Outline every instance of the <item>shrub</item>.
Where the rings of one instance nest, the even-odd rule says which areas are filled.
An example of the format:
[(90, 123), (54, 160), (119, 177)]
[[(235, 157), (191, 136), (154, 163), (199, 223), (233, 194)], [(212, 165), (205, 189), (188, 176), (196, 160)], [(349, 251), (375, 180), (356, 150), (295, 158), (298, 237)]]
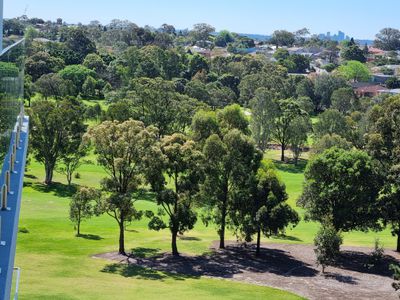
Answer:
[(314, 243), (316, 247), (314, 250), (316, 255), (316, 261), (318, 266), (322, 266), (322, 272), (325, 273), (325, 269), (326, 267), (334, 264), (337, 258), (340, 253), (340, 246), (342, 243), (342, 239), (341, 235), (337, 232), (333, 226), (329, 224), (323, 224), (316, 236), (314, 240)]

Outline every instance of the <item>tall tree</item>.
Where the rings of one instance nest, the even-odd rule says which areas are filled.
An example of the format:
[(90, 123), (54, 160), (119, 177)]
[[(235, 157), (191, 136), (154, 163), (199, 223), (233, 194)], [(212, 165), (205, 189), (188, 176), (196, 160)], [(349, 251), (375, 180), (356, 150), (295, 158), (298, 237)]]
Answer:
[(374, 43), (375, 46), (383, 50), (389, 51), (394, 50), (399, 50), (400, 48), (400, 30), (392, 28), (384, 28), (377, 34)]
[(277, 46), (275, 47), (277, 48), (280, 46), (291, 46), (294, 44), (295, 40), (295, 35), (292, 33), (285, 30), (277, 30), (275, 31), (274, 31), (270, 40), (270, 44), (271, 43)]
[(75, 152), (79, 147), (86, 128), (83, 122), (83, 108), (79, 103), (67, 100), (57, 102), (42, 100), (33, 102), (30, 112), (30, 116), (32, 125), (31, 130), (31, 145), (33, 149), (35, 157), (38, 161), (44, 164), (45, 168), (45, 184), (51, 184), (53, 179), (53, 173), (57, 163), (62, 156)]
[(232, 209), (232, 205), (235, 201), (235, 197), (240, 197), (244, 191), (248, 191), (248, 185), (253, 175), (257, 170), (262, 154), (258, 152), (252, 140), (237, 129), (234, 129), (227, 132), (222, 139), (216, 134), (210, 136), (206, 141), (203, 150), (206, 162), (205, 169), (205, 180), (202, 186), (202, 193), (207, 214), (203, 221), (209, 221), (212, 219), (218, 226), (218, 232), (220, 240), (219, 247), (225, 249), (225, 232), (228, 221), (227, 218)]
[[(157, 200), (158, 205), (160, 205), (162, 209), (158, 215), (147, 212), (148, 216), (152, 218), (149, 223), (149, 229), (159, 230), (165, 228), (169, 228), (171, 235), (172, 255), (179, 255), (177, 244), (177, 239), (178, 233), (183, 234), (184, 232), (192, 229), (197, 219), (194, 209), (194, 201), (199, 190), (199, 186), (202, 176), (202, 165), (203, 157), (201, 151), (197, 150), (195, 143), (182, 134), (175, 134), (171, 136), (167, 136), (162, 139), (161, 146), (162, 151), (165, 157), (165, 161), (162, 169), (167, 175), (172, 183), (173, 187), (172, 189), (166, 187), (166, 183), (164, 180), (160, 185), (162, 188), (158, 191)], [(169, 219), (168, 224), (161, 218), (165, 213)]]
[(331, 148), (316, 156), (311, 159), (308, 164), (305, 171), (305, 183), (303, 192), (301, 197), (298, 201), (298, 205), (302, 207), (306, 210), (306, 219), (324, 223), (328, 218), (336, 231), (366, 230), (379, 228), (377, 202), (381, 181), (377, 167), (370, 156), (364, 152), (359, 150), (346, 150), (335, 148)]
[(99, 202), (99, 210), (106, 213), (117, 221), (119, 229), (119, 253), (125, 255), (125, 239), (124, 234), (126, 222), (141, 218), (142, 213), (135, 208), (134, 203), (137, 199), (134, 196), (143, 180), (150, 183), (154, 188), (160, 180), (160, 171), (162, 164), (162, 154), (158, 143), (158, 130), (154, 127), (145, 127), (143, 123), (139, 121), (129, 120), (122, 123), (116, 122), (106, 121), (94, 127), (90, 128), (87, 135), (94, 147), (98, 162), (104, 169), (109, 176), (102, 181), (102, 187), (106, 194)]
[(344, 64), (339, 67), (338, 70), (339, 74), (349, 81), (357, 82), (362, 81), (367, 81), (371, 78), (371, 74), (367, 66), (366, 66), (362, 63), (358, 61), (352, 60), (353, 61), (348, 61)]

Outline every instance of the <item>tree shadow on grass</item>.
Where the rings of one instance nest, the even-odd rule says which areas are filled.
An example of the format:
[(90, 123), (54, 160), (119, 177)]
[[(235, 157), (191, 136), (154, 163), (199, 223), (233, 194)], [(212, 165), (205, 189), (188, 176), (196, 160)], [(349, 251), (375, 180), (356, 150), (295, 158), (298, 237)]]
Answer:
[(134, 265), (149, 268), (170, 274), (183, 274), (196, 277), (205, 276), (224, 278), (231, 278), (246, 271), (256, 273), (263, 273), (267, 272), (272, 273), (286, 277), (292, 276), (301, 277), (312, 277), (317, 275), (318, 271), (311, 266), (293, 257), (284, 250), (262, 248), (259, 256), (255, 256), (254, 249), (251, 251), (242, 247), (234, 246), (227, 246), (226, 249), (198, 256), (173, 256), (167, 253), (163, 253), (158, 255), (147, 258), (141, 258), (129, 257), (128, 262)]
[(100, 240), (104, 239), (102, 237), (98, 235), (88, 234), (81, 234), (76, 236), (79, 238), (81, 238), (89, 240)]
[(299, 163), (296, 165), (294, 163), (290, 163), (278, 161), (274, 161), (276, 168), (281, 171), (284, 172), (296, 174), (304, 173), (305, 168), (307, 164), (307, 160), (301, 159), (297, 162)]
[(181, 236), (179, 236), (179, 239), (185, 241), (201, 241), (201, 239), (197, 237)]
[(152, 248), (136, 247), (138, 248), (134, 248), (131, 250), (131, 254), (128, 256), (132, 256), (138, 258), (144, 258), (153, 256), (157, 254), (159, 254), (160, 249), (158, 248)]
[(152, 280), (163, 281), (167, 279), (171, 279), (178, 280), (182, 281), (188, 279), (194, 279), (199, 277), (183, 275), (184, 274), (169, 273), (155, 270), (148, 268), (142, 267), (137, 265), (131, 264), (114, 263), (105, 266), (101, 271), (101, 272), (120, 275), (124, 277), (140, 279), (148, 280)]
[(35, 190), (42, 193), (53, 193), (55, 196), (64, 198), (67, 197), (72, 197), (76, 192), (78, 188), (75, 184), (70, 186), (57, 182), (51, 183), (53, 184), (48, 185), (41, 183), (26, 183), (25, 187), (26, 186), (30, 186)]
[(25, 173), (24, 177), (31, 179), (38, 179), (38, 177), (32, 174), (29, 174)]

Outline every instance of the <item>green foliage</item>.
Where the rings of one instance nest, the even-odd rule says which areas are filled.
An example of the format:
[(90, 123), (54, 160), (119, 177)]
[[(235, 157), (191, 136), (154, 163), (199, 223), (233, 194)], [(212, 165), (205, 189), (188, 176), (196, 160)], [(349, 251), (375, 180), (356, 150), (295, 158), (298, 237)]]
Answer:
[(44, 51), (40, 51), (27, 58), (25, 65), (26, 73), (32, 76), (32, 80), (35, 81), (43, 75), (51, 73), (56, 73), (64, 68), (64, 62), (61, 58), (55, 57)]
[(335, 134), (345, 138), (350, 134), (350, 128), (344, 115), (335, 109), (329, 109), (320, 114), (318, 122), (314, 126), (314, 133), (318, 139), (327, 134), (331, 135)]
[(366, 58), (363, 50), (355, 43), (354, 39), (352, 39), (345, 45), (344, 45), (341, 51), (341, 55), (342, 59), (349, 61), (357, 61), (362, 63), (366, 63)]
[(371, 157), (363, 151), (357, 150), (346, 150), (335, 148), (331, 148), (318, 155), (314, 156), (307, 165), (305, 172), (305, 180), (304, 189), (301, 197), (298, 201), (298, 205), (305, 209), (307, 219), (323, 223), (326, 218), (329, 219), (336, 231), (348, 231), (358, 229), (362, 230), (375, 229), (379, 229), (379, 214), (377, 210), (377, 200), (381, 184), (381, 180), (378, 170)]
[(92, 70), (89, 69), (84, 66), (80, 65), (71, 65), (66, 67), (58, 73), (65, 80), (69, 80), (73, 85), (76, 92), (75, 96), (76, 95), (80, 94), (78, 93), (83, 93), (83, 86), (88, 77), (96, 78), (96, 73)]
[(331, 107), (331, 97), (334, 91), (340, 88), (348, 87), (347, 83), (343, 78), (333, 75), (328, 74), (318, 75), (315, 81), (315, 100), (314, 102), (315, 106), (315, 110), (322, 110)]
[(195, 142), (199, 143), (204, 144), (204, 143), (208, 137), (214, 134), (219, 134), (219, 126), (216, 115), (215, 111), (208, 111), (200, 110), (193, 116), (191, 128), (193, 133), (193, 138)]
[(269, 42), (275, 45), (276, 45), (277, 49), (280, 46), (291, 46), (294, 44), (295, 40), (295, 35), (292, 33), (285, 30), (278, 30), (274, 31), (271, 38)]
[(338, 67), (338, 71), (340, 75), (344, 77), (346, 80), (355, 81), (353, 82), (363, 81), (367, 81), (371, 78), (371, 74), (367, 66), (362, 63), (358, 61), (352, 60), (351, 60)]
[(75, 225), (77, 232), (76, 236), (80, 236), (80, 225), (83, 220), (91, 218), (95, 213), (95, 207), (94, 202), (100, 198), (100, 192), (92, 188), (84, 187), (80, 187), (71, 199), (70, 206), (69, 218)]
[(327, 266), (334, 265), (340, 253), (340, 246), (342, 243), (342, 237), (332, 225), (328, 224), (323, 224), (315, 237), (314, 244), (317, 247), (313, 250), (315, 251), (317, 264), (318, 265), (322, 266), (322, 272), (324, 273)]
[(377, 34), (374, 43), (375, 46), (383, 50), (389, 51), (392, 50), (399, 50), (400, 48), (400, 32), (398, 29), (390, 28), (384, 28)]
[(81, 105), (73, 101), (65, 100), (57, 103), (45, 100), (33, 102), (30, 112), (29, 113), (31, 122), (31, 145), (35, 158), (45, 165), (45, 184), (52, 184), (53, 172), (57, 163), (62, 156), (74, 153), (81, 143), (83, 135), (85, 131), (85, 127), (83, 123), (83, 111)]
[(236, 129), (240, 131), (245, 134), (249, 134), (249, 128), (248, 130), (249, 123), (241, 107), (236, 104), (232, 104), (234, 105), (227, 106), (222, 110), (217, 113), (217, 120), (221, 129), (221, 131), (225, 133), (231, 130)]
[(347, 114), (351, 112), (351, 111), (355, 111), (357, 107), (355, 107), (356, 102), (357, 100), (356, 96), (353, 91), (353, 89), (349, 87), (344, 87), (346, 88), (340, 88), (336, 90), (332, 93), (331, 100), (332, 106), (330, 106), (334, 109), (337, 109), (340, 113)]
[(316, 154), (320, 154), (324, 152), (326, 150), (334, 147), (346, 150), (350, 150), (354, 146), (344, 138), (334, 133), (332, 134), (326, 134), (319, 138), (316, 143), (314, 143), (312, 151)]
[(145, 127), (142, 122), (129, 120), (122, 123), (106, 121), (101, 124), (89, 129), (87, 137), (92, 143), (94, 147), (98, 162), (104, 169), (107, 173), (109, 177), (105, 178), (102, 183), (103, 190), (107, 193), (101, 200), (98, 206), (98, 210), (106, 213), (115, 219), (119, 227), (119, 253), (125, 254), (125, 241), (124, 234), (126, 222), (141, 218), (142, 212), (138, 211), (133, 204), (134, 201), (132, 193), (138, 190), (139, 186), (143, 180), (149, 183), (154, 187), (158, 185), (160, 181), (160, 176), (159, 172), (162, 165), (162, 155), (157, 141), (158, 131), (155, 127)]

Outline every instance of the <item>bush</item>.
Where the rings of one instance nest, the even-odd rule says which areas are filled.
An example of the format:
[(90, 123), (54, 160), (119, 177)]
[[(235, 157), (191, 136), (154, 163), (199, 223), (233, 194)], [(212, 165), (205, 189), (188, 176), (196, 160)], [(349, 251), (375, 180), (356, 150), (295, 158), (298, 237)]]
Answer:
[(76, 172), (74, 176), (75, 178), (76, 179), (80, 179), (81, 178), (81, 174), (77, 172), (77, 174)]
[(384, 251), (383, 247), (378, 238), (377, 239), (376, 237), (374, 246), (374, 250), (371, 254), (367, 264), (365, 266), (366, 268), (371, 269), (375, 268), (375, 267), (381, 263), (384, 255)]
[(318, 266), (322, 266), (322, 272), (325, 273), (325, 269), (326, 267), (334, 264), (337, 258), (340, 253), (340, 246), (342, 243), (342, 238), (332, 225), (328, 224), (323, 224), (316, 236), (314, 240), (314, 243), (316, 247), (314, 250), (316, 255), (316, 261)]
[(18, 232), (21, 233), (29, 233), (29, 230), (25, 227), (19, 227), (19, 228)]

